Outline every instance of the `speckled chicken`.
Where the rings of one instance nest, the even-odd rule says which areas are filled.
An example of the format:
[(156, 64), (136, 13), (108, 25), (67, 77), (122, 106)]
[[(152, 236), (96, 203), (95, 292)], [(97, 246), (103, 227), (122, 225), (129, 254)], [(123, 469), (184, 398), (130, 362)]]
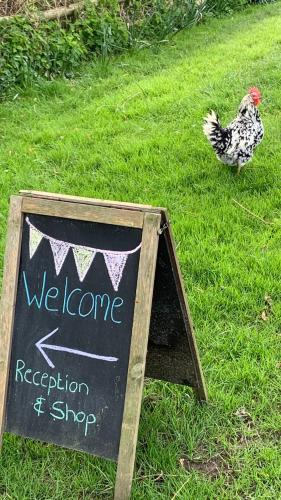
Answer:
[(261, 103), (261, 92), (255, 87), (251, 87), (247, 95), (242, 99), (237, 116), (226, 128), (222, 127), (214, 110), (204, 120), (203, 130), (214, 150), (218, 159), (223, 163), (229, 165), (233, 165), (238, 167), (237, 174), (239, 174), (241, 169), (246, 163), (252, 159), (255, 147), (262, 141), (264, 134), (264, 129), (257, 106)]

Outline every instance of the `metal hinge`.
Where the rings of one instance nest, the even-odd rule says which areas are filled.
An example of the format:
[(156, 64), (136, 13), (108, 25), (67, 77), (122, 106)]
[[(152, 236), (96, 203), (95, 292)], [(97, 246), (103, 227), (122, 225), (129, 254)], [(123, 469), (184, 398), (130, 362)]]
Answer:
[(160, 235), (169, 227), (169, 223), (167, 221), (164, 225), (159, 228), (158, 233)]

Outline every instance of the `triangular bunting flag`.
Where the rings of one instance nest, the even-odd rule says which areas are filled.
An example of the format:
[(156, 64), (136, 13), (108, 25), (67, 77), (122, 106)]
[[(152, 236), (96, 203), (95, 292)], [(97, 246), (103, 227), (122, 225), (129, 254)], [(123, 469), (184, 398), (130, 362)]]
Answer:
[(69, 243), (52, 239), (50, 239), (50, 243), (53, 254), (56, 272), (57, 275), (59, 275), (61, 269), (67, 255), (70, 245)]
[(86, 249), (82, 247), (77, 246), (77, 247), (72, 248), (76, 265), (77, 270), (79, 278), (81, 282), (83, 281), (90, 267), (95, 256), (96, 252), (93, 248), (93, 250)]
[(32, 258), (36, 251), (43, 237), (43, 233), (42, 233), (34, 227), (32, 226), (30, 226), (30, 232), (29, 245), (29, 249), (30, 259)]
[(104, 252), (103, 254), (106, 265), (110, 279), (111, 279), (112, 285), (115, 291), (118, 291), (118, 289), (120, 282), (122, 278), (123, 272), (128, 256), (127, 254), (121, 253), (120, 254), (116, 253), (108, 253)]

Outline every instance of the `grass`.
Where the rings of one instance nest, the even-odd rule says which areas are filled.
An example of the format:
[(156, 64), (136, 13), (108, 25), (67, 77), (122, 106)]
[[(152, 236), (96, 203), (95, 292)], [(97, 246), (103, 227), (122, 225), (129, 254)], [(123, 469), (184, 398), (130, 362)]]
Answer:
[[(170, 212), (205, 376), (208, 384), (210, 404), (200, 407), (185, 388), (155, 381), (148, 382), (145, 389), (132, 499), (274, 499), (281, 498), (280, 476), (281, 470), (280, 438), (281, 434), (280, 390), (281, 292), (281, 216), (280, 172), (281, 100), (280, 89), (281, 1), (273, 5), (251, 8), (230, 18), (215, 20), (177, 35), (172, 42), (83, 67), (80, 77), (72, 81), (54, 81), (1, 104), (0, 113), (1, 256), (4, 247), (9, 196), (21, 189), (33, 189), (166, 206)], [(6, 435), (0, 460), (0, 497), (4, 499), (99, 499), (112, 497), (115, 473), (114, 464), (81, 454)], [(250, 85), (260, 86), (264, 99), (261, 109), (266, 135), (253, 160), (237, 178), (229, 168), (218, 163), (202, 132), (202, 117), (211, 107), (218, 111), (224, 124), (233, 118), (241, 98)], [(188, 459), (184, 463), (189, 471), (180, 465), (180, 458)]]

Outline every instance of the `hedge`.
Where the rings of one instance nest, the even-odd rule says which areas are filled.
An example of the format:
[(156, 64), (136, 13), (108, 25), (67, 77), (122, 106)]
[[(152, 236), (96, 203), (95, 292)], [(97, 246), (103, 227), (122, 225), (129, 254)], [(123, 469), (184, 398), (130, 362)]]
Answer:
[(41, 78), (51, 79), (58, 75), (69, 77), (73, 74), (83, 60), (89, 59), (94, 54), (106, 56), (144, 42), (162, 39), (184, 28), (200, 22), (207, 16), (229, 12), (253, 3), (268, 3), (262, 0), (178, 0), (125, 0), (121, 3), (117, 0), (99, 0), (98, 7), (91, 4), (86, 5), (78, 18), (62, 22), (56, 21), (45, 21), (35, 17), (29, 19), (19, 16), (0, 20), (0, 94), (5, 93), (16, 86), (24, 87)]

